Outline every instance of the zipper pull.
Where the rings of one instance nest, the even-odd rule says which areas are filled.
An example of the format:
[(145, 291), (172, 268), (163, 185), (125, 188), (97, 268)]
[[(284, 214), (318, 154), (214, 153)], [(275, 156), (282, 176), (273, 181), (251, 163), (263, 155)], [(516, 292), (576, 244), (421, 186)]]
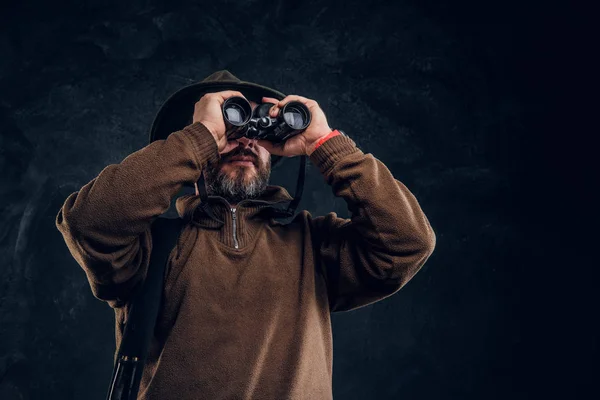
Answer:
[(233, 223), (233, 234), (234, 246), (237, 250), (239, 248), (239, 244), (237, 239), (236, 228), (236, 208), (231, 208)]

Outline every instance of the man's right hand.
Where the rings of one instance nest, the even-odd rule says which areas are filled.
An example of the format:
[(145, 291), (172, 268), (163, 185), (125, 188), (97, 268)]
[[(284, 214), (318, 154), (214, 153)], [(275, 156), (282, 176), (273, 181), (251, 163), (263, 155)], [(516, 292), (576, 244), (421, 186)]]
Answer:
[(230, 90), (228, 91), (224, 91), (205, 94), (195, 105), (195, 108), (193, 118), (193, 122), (200, 122), (211, 132), (217, 144), (219, 152), (221, 152), (226, 148), (228, 141), (225, 134), (226, 128), (222, 112), (222, 105), (229, 97), (240, 96), (245, 98), (241, 92)]

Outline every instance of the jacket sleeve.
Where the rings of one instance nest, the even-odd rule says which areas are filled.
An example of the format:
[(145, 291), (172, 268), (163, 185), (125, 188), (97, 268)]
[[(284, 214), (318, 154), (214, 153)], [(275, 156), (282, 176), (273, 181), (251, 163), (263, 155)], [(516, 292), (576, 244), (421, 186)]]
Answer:
[(351, 213), (351, 219), (338, 218), (335, 212), (314, 218), (308, 217), (317, 268), (323, 271), (327, 283), (330, 311), (348, 311), (376, 302), (397, 292), (414, 276), (427, 260), (435, 248), (436, 238), (431, 226), (415, 197), (400, 181), (396, 180), (386, 166), (372, 155), (363, 153), (349, 137), (338, 135), (327, 140), (310, 155), (310, 159), (320, 170), (336, 196), (344, 198)]
[(199, 179), (202, 170), (209, 163), (218, 162), (219, 156), (217, 144), (210, 132), (201, 123), (195, 123), (169, 135), (167, 139), (155, 141), (125, 158), (122, 162), (106, 166), (99, 175), (76, 192), (70, 194), (56, 216), (55, 223), (72, 255), (85, 272), (95, 297), (106, 301), (114, 308), (122, 305), (136, 283), (144, 279), (148, 266), (152, 247), (150, 226), (154, 220), (169, 209), (172, 199), (186, 183), (191, 185)]

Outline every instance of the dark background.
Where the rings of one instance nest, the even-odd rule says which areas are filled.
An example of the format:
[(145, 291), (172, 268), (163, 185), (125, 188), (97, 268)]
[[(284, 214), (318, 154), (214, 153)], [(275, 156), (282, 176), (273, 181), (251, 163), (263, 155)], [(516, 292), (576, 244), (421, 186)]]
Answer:
[[(402, 290), (391, 298), (349, 313), (333, 314), (335, 399), (485, 399), (592, 398), (597, 376), (597, 262), (591, 256), (596, 240), (592, 190), (599, 182), (592, 171), (595, 148), (585, 142), (595, 130), (584, 123), (592, 108), (584, 96), (592, 82), (584, 78), (595, 50), (583, 10), (542, 2), (443, 0), (269, 2), (265, 1), (73, 1), (3, 1), (0, 26), (0, 399), (104, 399), (109, 382), (114, 348), (114, 325), (112, 309), (92, 296), (85, 275), (70, 255), (53, 221), (65, 198), (96, 176), (107, 164), (116, 163), (147, 144), (147, 130), (161, 103), (178, 88), (225, 68), (240, 78), (318, 100), (332, 126), (346, 130), (360, 148), (381, 160), (415, 194), (437, 234), (437, 248), (420, 273)], [(301, 207), (318, 216), (332, 211), (349, 218), (344, 200), (336, 199), (315, 168), (310, 165)], [(292, 158), (273, 171), (273, 182), (293, 191), (297, 164)]]

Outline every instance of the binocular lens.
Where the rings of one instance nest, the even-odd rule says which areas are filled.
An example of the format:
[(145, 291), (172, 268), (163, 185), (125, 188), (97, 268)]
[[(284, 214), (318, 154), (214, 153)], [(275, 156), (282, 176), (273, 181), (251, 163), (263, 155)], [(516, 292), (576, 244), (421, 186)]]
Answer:
[(235, 126), (241, 126), (246, 124), (250, 120), (252, 113), (252, 109), (249, 103), (244, 98), (238, 97), (233, 97), (226, 100), (223, 105), (223, 113), (225, 117), (226, 121)]
[(238, 105), (232, 104), (225, 111), (227, 117), (229, 121), (235, 124), (241, 124), (244, 120), (243, 114), (244, 114), (242, 109)]
[(283, 117), (286, 123), (294, 129), (299, 130), (305, 129), (308, 124), (309, 120), (308, 115), (304, 107), (300, 107), (295, 105), (288, 105), (283, 112)]

